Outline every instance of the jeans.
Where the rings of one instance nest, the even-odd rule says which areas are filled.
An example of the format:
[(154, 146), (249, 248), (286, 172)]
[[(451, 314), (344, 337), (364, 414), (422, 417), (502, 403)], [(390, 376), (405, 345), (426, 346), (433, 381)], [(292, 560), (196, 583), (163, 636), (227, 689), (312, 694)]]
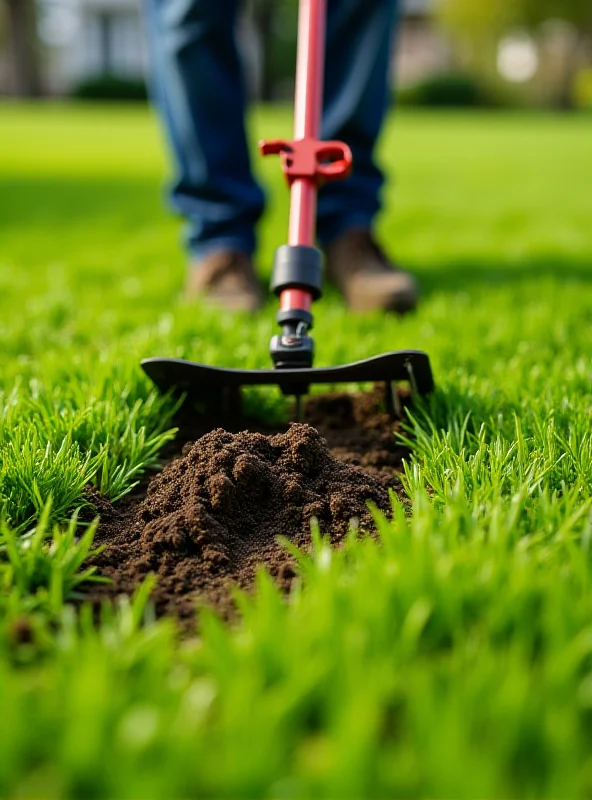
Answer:
[[(171, 193), (172, 207), (188, 220), (187, 244), (190, 255), (198, 258), (215, 249), (230, 248), (252, 255), (255, 248), (255, 226), (264, 209), (264, 193), (252, 175), (244, 125), (246, 95), (235, 35), (240, 0), (146, 0), (152, 71), (152, 89), (175, 161), (176, 171)], [(388, 103), (388, 79), (392, 38), (397, 18), (397, 0), (328, 0), (327, 43), (322, 139), (341, 139), (352, 148), (355, 169), (349, 179), (324, 186), (318, 196), (318, 239), (322, 246), (352, 227), (369, 226), (380, 206), (379, 193), (384, 178), (374, 159), (374, 149)]]

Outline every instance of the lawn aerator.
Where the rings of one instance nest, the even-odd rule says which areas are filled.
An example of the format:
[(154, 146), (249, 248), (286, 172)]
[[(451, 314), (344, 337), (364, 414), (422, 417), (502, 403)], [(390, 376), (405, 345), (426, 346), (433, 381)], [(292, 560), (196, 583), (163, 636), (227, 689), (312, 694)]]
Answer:
[(288, 244), (278, 247), (270, 287), (281, 303), (277, 319), (282, 332), (272, 338), (270, 348), (273, 369), (245, 370), (219, 368), (181, 359), (151, 358), (142, 361), (142, 368), (161, 390), (180, 389), (191, 398), (219, 411), (231, 412), (239, 407), (241, 385), (278, 385), (284, 394), (296, 395), (298, 407), (311, 384), (346, 382), (385, 382), (388, 408), (395, 411), (394, 382), (408, 381), (414, 393), (425, 395), (434, 387), (428, 354), (417, 350), (394, 351), (351, 364), (335, 367), (313, 368), (314, 342), (309, 334), (313, 324), (311, 305), (322, 294), (322, 255), (315, 245), (317, 193), (323, 182), (346, 178), (352, 169), (352, 154), (345, 142), (320, 140), (325, 49), (326, 0), (300, 0), (299, 17), (294, 136), (292, 141), (280, 139), (260, 142), (262, 155), (278, 154), (291, 192), (291, 203)]

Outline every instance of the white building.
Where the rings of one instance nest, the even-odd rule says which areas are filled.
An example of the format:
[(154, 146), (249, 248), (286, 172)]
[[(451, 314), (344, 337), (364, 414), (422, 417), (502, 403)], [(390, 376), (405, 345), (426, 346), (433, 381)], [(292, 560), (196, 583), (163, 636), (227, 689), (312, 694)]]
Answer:
[(68, 92), (79, 82), (87, 78), (109, 74), (132, 79), (142, 77), (145, 73), (147, 60), (144, 31), (140, 11), (140, 0), (40, 0), (39, 31), (48, 51), (46, 83), (50, 91), (58, 93)]
[[(134, 79), (142, 77), (146, 73), (147, 56), (141, 10), (141, 0), (38, 0), (40, 11), (40, 34), (48, 50), (46, 86), (53, 93), (67, 93), (79, 82), (87, 78), (108, 74)], [(397, 71), (400, 81), (405, 84), (446, 65), (447, 51), (441, 36), (430, 26), (428, 13), (433, 0), (405, 0), (405, 17), (398, 50)], [(251, 85), (257, 87), (261, 64), (261, 50), (255, 33), (245, 21), (240, 39), (243, 43), (243, 56)]]

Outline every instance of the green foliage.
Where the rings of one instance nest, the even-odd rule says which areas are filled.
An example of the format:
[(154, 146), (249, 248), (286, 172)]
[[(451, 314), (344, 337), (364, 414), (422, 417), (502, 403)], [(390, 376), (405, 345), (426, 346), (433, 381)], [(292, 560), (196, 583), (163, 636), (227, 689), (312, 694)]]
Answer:
[(576, 108), (592, 110), (592, 67), (580, 70), (575, 77), (573, 91), (573, 101)]
[(590, 4), (585, 0), (521, 0), (516, 4), (520, 12), (522, 22), (531, 25), (535, 25), (550, 19), (560, 19), (571, 23), (581, 29), (592, 33), (592, 21), (590, 11)]
[(436, 13), (446, 26), (459, 35), (480, 38), (486, 38), (497, 36), (518, 22), (520, 4), (506, 1), (487, 0), (477, 3), (466, 0), (445, 0), (436, 7)]
[[(317, 536), (314, 553), (298, 557), (300, 577), (288, 603), (262, 574), (254, 596), (239, 596), (241, 618), (231, 627), (203, 610), (199, 640), (179, 643), (171, 621), (154, 621), (145, 583), (135, 600), (104, 609), (76, 608), (91, 536), (74, 521), (56, 528), (49, 519), (79, 505), (80, 466), (95, 470), (91, 481), (117, 496), (116, 470), (123, 467), (122, 487), (138, 479), (130, 470), (154, 463), (171, 424), (172, 401), (157, 397), (137, 366), (140, 356), (163, 354), (237, 366), (265, 366), (274, 310), (231, 318), (205, 306), (187, 307), (177, 302), (184, 271), (175, 222), (164, 214), (159, 199), (165, 164), (154, 125), (144, 108), (4, 108), (0, 142), (1, 227), (0, 304), (2, 475), (21, 476), (26, 514), (43, 522), (3, 528), (0, 574), (0, 795), (26, 797), (564, 797), (591, 793), (589, 731), (592, 702), (592, 519), (591, 366), (592, 337), (590, 116), (402, 112), (396, 128), (388, 126), (381, 147), (382, 162), (398, 179), (387, 183), (379, 233), (422, 285), (423, 301), (418, 313), (402, 320), (381, 314), (351, 316), (330, 289), (317, 307), (318, 363), (336, 363), (399, 347), (420, 347), (431, 355), (439, 389), (428, 405), (414, 408), (406, 426), (414, 450), (404, 476), (412, 507), (394, 506), (391, 518), (377, 517), (378, 538), (353, 541), (335, 553)], [(258, 254), (264, 274), (287, 221), (287, 194), (278, 164), (257, 165), (271, 199)], [(290, 135), (290, 116), (279, 109), (263, 109), (251, 120), (257, 134)], [(268, 415), (283, 413), (282, 398), (253, 392), (246, 401)], [(65, 439), (61, 470), (52, 466)], [(33, 505), (35, 479), (43, 492)]]
[[(0, 424), (0, 497), (7, 520), (14, 526), (27, 527), (36, 519), (49, 499), (53, 497), (52, 520), (64, 521), (78, 504), (84, 505), (82, 490), (91, 482), (104, 494), (114, 501), (119, 499), (135, 485), (139, 476), (158, 463), (158, 455), (163, 445), (175, 436), (175, 429), (168, 428), (175, 405), (152, 390), (146, 399), (128, 400), (129, 388), (125, 387), (119, 393), (114, 383), (104, 387), (103, 398), (92, 398), (73, 382), (68, 389), (57, 387), (50, 393), (36, 386), (30, 394), (22, 394), (17, 387), (5, 401), (3, 418)], [(155, 413), (162, 416), (154, 421)]]
[(96, 520), (80, 537), (77, 515), (73, 516), (65, 528), (58, 525), (50, 526), (51, 510), (50, 500), (41, 511), (38, 523), (34, 529), (24, 535), (14, 530), (5, 522), (0, 523), (0, 570), (2, 590), (12, 594), (12, 598), (26, 599), (34, 595), (36, 607), (46, 609), (57, 615), (62, 609), (64, 601), (72, 596), (73, 591), (81, 584), (87, 581), (104, 581), (96, 573), (96, 567), (80, 568), (88, 558), (99, 553), (100, 549), (91, 550), (97, 524)]
[(261, 73), (258, 100), (269, 101), (278, 97), (292, 96), (296, 62), (298, 19), (298, 3), (293, 0), (250, 0), (247, 4), (247, 15), (256, 32), (261, 49)]
[(494, 107), (500, 105), (500, 98), (491, 90), (485, 86), (484, 82), (474, 75), (461, 73), (442, 73), (425, 78), (413, 85), (400, 89), (396, 94), (396, 103), (405, 106), (430, 107)]
[(67, 436), (55, 447), (41, 436), (34, 424), (28, 423), (12, 429), (0, 452), (1, 465), (0, 482), (0, 500), (7, 521), (12, 525), (24, 528), (33, 524), (52, 497), (59, 498), (53, 510), (53, 519), (62, 521), (81, 499), (83, 487), (96, 475), (101, 457), (92, 457), (90, 453), (82, 454), (79, 447)]
[(577, 796), (588, 791), (586, 721), (589, 715), (591, 668), (589, 557), (590, 523), (572, 522), (554, 540), (524, 540), (511, 509), (482, 535), (471, 502), (451, 505), (444, 517), (423, 493), (413, 496), (415, 512), (411, 520), (396, 506), (392, 523), (379, 517), (380, 542), (350, 543), (342, 552), (333, 552), (320, 540), (312, 557), (301, 558), (303, 588), (287, 604), (266, 576), (260, 576), (256, 598), (241, 597), (243, 620), (233, 632), (209, 613), (204, 615), (200, 642), (176, 651), (168, 623), (141, 627), (143, 602), (106, 613), (98, 630), (85, 612), (78, 622), (66, 611), (46, 666), (30, 668), (26, 681), (0, 661), (0, 741), (5, 754), (0, 771), (0, 791), (40, 796), (94, 797), (260, 796), (288, 791), (297, 796)]
[[(562, 109), (574, 108), (573, 87), (582, 64), (589, 62), (589, 54), (592, 43), (592, 17), (588, 0), (478, 0), (444, 0), (436, 5), (435, 12), (444, 26), (454, 37), (459, 60), (464, 66), (504, 85), (497, 75), (496, 60), (497, 47), (501, 38), (507, 34), (528, 33), (539, 46), (540, 63), (537, 75), (516, 94), (516, 98), (527, 104), (546, 105)], [(549, 28), (545, 29), (545, 23), (554, 23), (557, 32), (557, 21), (564, 24), (563, 34), (556, 33), (553, 48), (549, 44)]]
[(77, 84), (72, 91), (72, 97), (80, 100), (107, 101), (111, 100), (118, 101), (146, 101), (148, 97), (147, 87), (144, 81), (140, 79), (132, 79), (120, 77), (115, 75), (105, 74), (87, 78)]
[(585, 30), (590, 30), (590, 9), (588, 0), (481, 0), (477, 3), (470, 0), (443, 0), (436, 9), (439, 16), (451, 29), (460, 34), (481, 37), (498, 36), (513, 27), (525, 26), (529, 28), (549, 19), (561, 19)]
[[(81, 491), (90, 482), (112, 500), (118, 500), (131, 489), (146, 470), (157, 466), (162, 446), (174, 437), (177, 430), (169, 427), (178, 404), (152, 390), (134, 389), (139, 376), (130, 377), (130, 370), (112, 370), (97, 361), (91, 373), (82, 374), (75, 358), (53, 361), (51, 355), (47, 360), (53, 376), (51, 384), (43, 385), (34, 377), (25, 385), (19, 378), (10, 391), (0, 394), (0, 491), (5, 515), (13, 526), (27, 527), (32, 524), (49, 498), (53, 498), (52, 520), (65, 521), (76, 506), (84, 503)], [(42, 349), (47, 342), (40, 341), (39, 345)]]

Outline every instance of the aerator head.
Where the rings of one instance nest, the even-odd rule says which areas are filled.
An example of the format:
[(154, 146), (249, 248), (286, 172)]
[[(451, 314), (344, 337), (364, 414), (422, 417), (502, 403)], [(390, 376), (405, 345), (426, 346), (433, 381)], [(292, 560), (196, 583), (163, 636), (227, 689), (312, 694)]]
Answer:
[(277, 319), (282, 331), (271, 339), (270, 352), (274, 369), (250, 370), (222, 369), (179, 359), (153, 358), (142, 361), (142, 367), (159, 388), (165, 391), (176, 388), (206, 408), (231, 413), (240, 408), (240, 388), (246, 385), (278, 385), (285, 394), (297, 396), (298, 404), (312, 384), (347, 382), (381, 382), (385, 384), (388, 407), (394, 411), (396, 396), (392, 389), (396, 381), (408, 381), (414, 393), (425, 394), (432, 390), (433, 379), (427, 354), (419, 351), (396, 351), (341, 367), (313, 368), (314, 344), (310, 334), (313, 323), (311, 308), (313, 301), (320, 297), (322, 285), (322, 258), (315, 246), (317, 191), (325, 182), (346, 178), (352, 169), (352, 152), (345, 143), (337, 141), (324, 142), (319, 140), (322, 105), (326, 11), (326, 0), (300, 0), (294, 140), (278, 139), (260, 143), (262, 155), (278, 155), (291, 193), (289, 244), (277, 249), (271, 288), (281, 301)]
[(396, 411), (396, 394), (393, 388), (395, 383), (405, 381), (409, 383), (414, 394), (427, 394), (434, 387), (428, 356), (420, 351), (395, 351), (346, 365), (335, 367), (313, 368), (314, 342), (310, 335), (313, 319), (310, 309), (313, 301), (321, 296), (322, 260), (320, 252), (315, 247), (299, 245), (294, 246), (286, 245), (277, 249), (271, 285), (272, 291), (281, 299), (277, 319), (282, 331), (272, 338), (269, 349), (274, 369), (244, 370), (219, 368), (180, 359), (153, 358), (142, 361), (143, 369), (158, 387), (165, 391), (175, 389), (182, 392), (203, 410), (228, 416), (240, 413), (241, 387), (256, 385), (277, 385), (285, 395), (295, 395), (299, 407), (302, 396), (307, 394), (313, 384), (384, 382), (387, 407), (392, 412)]
[(385, 397), (390, 411), (396, 411), (396, 397), (393, 389), (396, 382), (408, 382), (415, 395), (426, 395), (433, 389), (433, 379), (428, 357), (424, 352), (410, 350), (392, 352), (342, 366), (319, 368), (294, 368), (247, 370), (219, 368), (180, 359), (166, 358), (150, 358), (142, 361), (142, 369), (162, 391), (177, 390), (186, 394), (187, 398), (205, 410), (228, 414), (240, 412), (240, 396), (242, 386), (269, 385), (279, 386), (284, 394), (300, 397), (308, 393), (311, 385), (344, 383), (381, 382), (385, 384)]

